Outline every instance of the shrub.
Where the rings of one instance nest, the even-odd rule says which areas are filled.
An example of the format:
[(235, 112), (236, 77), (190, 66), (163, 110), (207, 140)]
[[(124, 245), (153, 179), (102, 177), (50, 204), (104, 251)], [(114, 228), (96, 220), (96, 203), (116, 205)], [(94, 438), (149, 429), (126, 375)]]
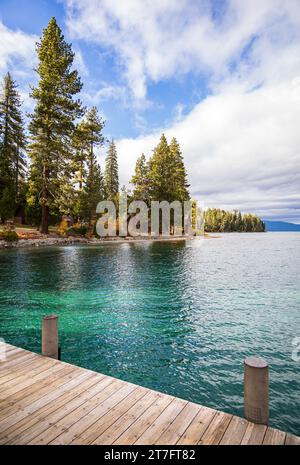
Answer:
[(68, 227), (68, 221), (64, 218), (63, 218), (60, 223), (58, 227), (57, 231), (59, 235), (65, 236), (67, 235)]
[(0, 233), (1, 239), (2, 239), (7, 242), (17, 242), (19, 239), (18, 235), (15, 230), (14, 232), (13, 230), (11, 231), (3, 231)]
[(71, 227), (67, 229), (67, 235), (70, 236), (84, 236), (87, 234), (88, 230), (87, 226), (76, 224)]

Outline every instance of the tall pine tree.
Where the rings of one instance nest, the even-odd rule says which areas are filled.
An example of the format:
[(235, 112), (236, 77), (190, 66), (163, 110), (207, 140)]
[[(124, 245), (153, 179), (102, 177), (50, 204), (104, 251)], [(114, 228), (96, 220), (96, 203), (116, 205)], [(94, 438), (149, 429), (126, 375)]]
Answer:
[(36, 103), (29, 127), (31, 136), (30, 153), (32, 165), (29, 187), (28, 200), (34, 204), (38, 202), (41, 207), (41, 233), (48, 234), (49, 214), (54, 205), (59, 204), (59, 198), (65, 183), (71, 173), (72, 168), (71, 143), (75, 119), (82, 114), (81, 103), (73, 98), (81, 89), (82, 85), (77, 71), (72, 69), (74, 54), (69, 44), (65, 40), (55, 18), (52, 18), (43, 33), (40, 41), (37, 45), (37, 50), (39, 62), (37, 70), (39, 77), (39, 84), (33, 90), (31, 95)]
[(168, 143), (166, 138), (164, 134), (161, 135), (160, 141), (156, 148), (154, 149), (153, 154), (149, 161), (149, 189), (151, 200), (156, 200), (161, 201), (165, 200), (170, 202), (174, 200), (172, 193), (172, 188), (170, 184), (170, 177), (172, 170), (172, 157)]
[(119, 182), (118, 165), (117, 152), (115, 144), (113, 140), (109, 143), (105, 165), (104, 184), (105, 182), (105, 191), (107, 199), (111, 200), (115, 200), (117, 195), (119, 191)]
[(183, 202), (190, 199), (189, 190), (188, 192), (189, 185), (187, 179), (187, 174), (183, 159), (182, 153), (178, 141), (173, 137), (169, 146), (171, 154), (173, 158), (171, 161), (172, 169), (170, 182), (172, 187), (174, 199)]
[(130, 183), (134, 185), (133, 195), (134, 200), (142, 200), (148, 203), (149, 201), (149, 166), (147, 162), (144, 153), (137, 159), (135, 167), (135, 172), (131, 179)]
[(24, 128), (24, 124), (21, 111), (21, 103), (16, 84), (8, 72), (4, 79), (2, 92), (0, 100), (0, 218), (4, 220), (15, 214), (21, 200), (20, 196), (21, 188), (24, 183), (26, 171), (26, 160), (24, 151), (26, 146), (26, 140)]
[(104, 138), (102, 132), (104, 126), (104, 122), (98, 114), (95, 106), (86, 113), (84, 120), (79, 124), (79, 131), (77, 135), (77, 144), (80, 149), (77, 158), (77, 178), (79, 182), (79, 204), (78, 211), (81, 218), (88, 220), (89, 224), (96, 211), (96, 207), (99, 201), (103, 199), (104, 195), (104, 182), (100, 167), (95, 152), (95, 148), (104, 144)]

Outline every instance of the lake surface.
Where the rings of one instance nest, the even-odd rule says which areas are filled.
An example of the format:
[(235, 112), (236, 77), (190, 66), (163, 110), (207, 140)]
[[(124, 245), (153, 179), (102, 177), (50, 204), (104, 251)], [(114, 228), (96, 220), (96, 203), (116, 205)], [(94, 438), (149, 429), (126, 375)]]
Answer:
[(209, 406), (243, 416), (243, 359), (252, 355), (265, 357), (270, 365), (270, 409), (271, 425), (300, 435), (300, 363), (292, 360), (293, 338), (300, 337), (300, 233), (248, 234), (222, 234), (218, 238), (182, 243), (148, 243), (95, 246), (73, 246), (44, 248), (0, 250), (0, 336), (11, 344), (39, 352), (41, 343), (41, 317), (46, 314), (55, 313), (59, 315), (60, 340), (63, 360)]

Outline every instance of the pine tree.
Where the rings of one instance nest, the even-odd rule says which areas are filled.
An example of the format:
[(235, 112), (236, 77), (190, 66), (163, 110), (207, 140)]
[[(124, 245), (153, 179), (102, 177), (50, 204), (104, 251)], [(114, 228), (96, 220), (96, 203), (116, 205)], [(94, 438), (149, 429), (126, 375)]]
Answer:
[(109, 144), (105, 165), (104, 184), (105, 182), (105, 191), (107, 199), (111, 200), (115, 200), (119, 190), (119, 183), (118, 164), (117, 153), (115, 144), (113, 140)]
[(32, 165), (28, 197), (33, 204), (40, 203), (42, 212), (41, 232), (47, 234), (48, 230), (49, 214), (60, 202), (60, 198), (65, 182), (72, 174), (71, 157), (71, 140), (74, 129), (74, 120), (82, 114), (81, 103), (73, 98), (81, 89), (82, 85), (76, 70), (72, 70), (74, 55), (70, 45), (66, 43), (55, 18), (52, 18), (43, 33), (40, 41), (37, 45), (39, 63), (37, 71), (39, 75), (39, 85), (33, 89), (31, 95), (36, 103), (29, 127), (31, 135), (30, 154)]
[(104, 144), (104, 138), (102, 132), (104, 125), (104, 121), (97, 115), (97, 109), (94, 107), (87, 112), (83, 121), (81, 122), (79, 130), (79, 137), (81, 144), (81, 148), (78, 161), (79, 163), (78, 169), (79, 173), (79, 188), (80, 192), (79, 197), (79, 215), (85, 219), (87, 219), (90, 225), (92, 218), (96, 212), (96, 207), (100, 200), (102, 200), (104, 196), (104, 182), (99, 163), (97, 162), (97, 158), (94, 152), (95, 148)]
[(153, 154), (149, 161), (149, 188), (151, 200), (163, 201), (164, 200), (171, 202), (174, 200), (172, 193), (172, 187), (170, 183), (170, 179), (173, 165), (172, 161), (172, 157), (168, 143), (166, 138), (164, 134), (161, 135), (160, 141), (156, 148), (154, 149)]
[(187, 174), (183, 159), (182, 153), (179, 144), (175, 138), (173, 138), (170, 144), (170, 151), (173, 157), (171, 178), (174, 200), (178, 200), (182, 202), (190, 199), (189, 190), (188, 192), (189, 185), (187, 179)]
[(21, 110), (21, 103), (16, 84), (8, 72), (4, 78), (2, 94), (0, 100), (0, 199), (3, 198), (0, 202), (0, 217), (4, 220), (14, 215), (19, 204), (22, 200), (20, 196), (21, 191), (20, 187), (24, 183), (26, 171), (26, 161), (24, 152), (26, 145), (24, 126)]
[(149, 166), (147, 162), (144, 153), (136, 161), (135, 169), (135, 173), (132, 177), (130, 182), (134, 185), (133, 195), (134, 200), (142, 200), (148, 203), (149, 201)]

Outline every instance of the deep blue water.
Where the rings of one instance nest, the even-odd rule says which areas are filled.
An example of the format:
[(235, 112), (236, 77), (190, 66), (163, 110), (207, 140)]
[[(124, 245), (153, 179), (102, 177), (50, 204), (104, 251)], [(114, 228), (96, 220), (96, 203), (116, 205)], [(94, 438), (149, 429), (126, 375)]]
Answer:
[(300, 233), (269, 233), (265, 234), (223, 234), (217, 238), (183, 243), (148, 243), (95, 246), (74, 246), (26, 249), (0, 250), (0, 336), (15, 345), (40, 352), (42, 316), (49, 313), (59, 314), (60, 338), (63, 360), (209, 406), (243, 416), (243, 359), (252, 355), (265, 357), (270, 365), (270, 409), (271, 425), (300, 435), (300, 363), (292, 360), (292, 339), (300, 336)]

